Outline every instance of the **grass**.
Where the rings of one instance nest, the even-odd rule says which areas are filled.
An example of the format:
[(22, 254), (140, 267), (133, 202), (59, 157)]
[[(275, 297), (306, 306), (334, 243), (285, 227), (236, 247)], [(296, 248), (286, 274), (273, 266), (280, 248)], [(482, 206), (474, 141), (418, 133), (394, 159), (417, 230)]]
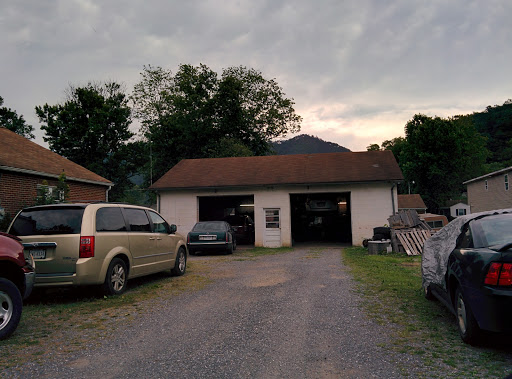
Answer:
[[(431, 377), (433, 372), (443, 373), (438, 377), (490, 377), (503, 378), (512, 372), (512, 343), (495, 343), (502, 340), (496, 336), (491, 336), (479, 347), (473, 347), (463, 343), (458, 334), (454, 316), (437, 301), (429, 301), (424, 298), (421, 283), (421, 257), (395, 254), (379, 255), (368, 255), (367, 249), (356, 247), (343, 249), (342, 259), (358, 282), (358, 291), (363, 295), (365, 312), (379, 324), (390, 325), (394, 339), (386, 348), (421, 357), (426, 366), (433, 370), (425, 375)], [(404, 366), (404, 374), (408, 370)]]

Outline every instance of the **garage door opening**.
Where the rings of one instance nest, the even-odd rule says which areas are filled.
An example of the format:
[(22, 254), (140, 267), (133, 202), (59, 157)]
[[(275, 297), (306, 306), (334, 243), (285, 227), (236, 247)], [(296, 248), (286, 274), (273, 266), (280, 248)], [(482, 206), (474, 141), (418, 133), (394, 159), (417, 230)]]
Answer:
[(350, 204), (350, 193), (326, 193), (304, 194), (290, 194), (292, 238), (293, 242), (329, 242), (352, 243)]
[(199, 221), (227, 221), (234, 229), (237, 240), (237, 244), (254, 244), (254, 195), (247, 195), (245, 196), (217, 196), (199, 197)]

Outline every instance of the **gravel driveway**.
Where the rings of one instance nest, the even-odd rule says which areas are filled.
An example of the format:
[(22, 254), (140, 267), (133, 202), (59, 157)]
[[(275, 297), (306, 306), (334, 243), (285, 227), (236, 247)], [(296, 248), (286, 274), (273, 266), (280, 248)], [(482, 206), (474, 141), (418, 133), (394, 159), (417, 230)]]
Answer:
[(212, 268), (213, 283), (200, 290), (157, 302), (150, 309), (140, 311), (136, 320), (117, 323), (112, 337), (83, 347), (79, 353), (62, 359), (53, 359), (43, 365), (29, 364), (17, 370), (22, 377), (75, 378), (98, 377), (105, 378), (208, 378), (212, 377), (229, 378), (392, 378), (421, 374), (421, 363), (408, 355), (400, 355), (381, 346), (388, 342), (389, 331), (368, 319), (359, 308), (361, 300), (355, 290), (355, 285), (341, 261), (340, 248), (295, 248), (292, 252), (246, 259), (242, 253), (232, 256), (209, 256), (189, 257), (192, 262), (208, 261)]

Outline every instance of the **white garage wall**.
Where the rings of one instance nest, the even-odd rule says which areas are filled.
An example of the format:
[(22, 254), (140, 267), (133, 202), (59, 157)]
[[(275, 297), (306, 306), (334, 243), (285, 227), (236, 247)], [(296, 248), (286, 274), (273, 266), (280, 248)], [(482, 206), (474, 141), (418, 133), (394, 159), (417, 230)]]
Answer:
[[(353, 187), (353, 191), (351, 191), (351, 205), (352, 239), (353, 245), (361, 245), (365, 238), (371, 238), (373, 235), (373, 228), (375, 227), (387, 225), (389, 216), (393, 215), (393, 205), (391, 192), (392, 184), (380, 183), (378, 184), (363, 184)], [(393, 193), (395, 212), (397, 211), (397, 192), (395, 187)]]
[[(265, 220), (264, 209), (273, 208), (279, 208), (281, 212), (281, 246), (291, 246), (291, 222), (290, 193), (304, 194), (309, 193), (333, 193), (350, 192), (351, 201), (352, 240), (354, 245), (361, 245), (364, 239), (372, 237), (374, 227), (386, 225), (389, 216), (393, 213), (391, 195), (392, 183), (378, 183), (376, 184), (361, 184), (329, 186), (295, 186), (259, 188), (255, 190), (245, 189), (217, 191), (213, 190), (195, 191), (165, 191), (160, 193), (159, 210), (163, 217), (171, 224), (176, 224), (180, 233), (186, 235), (197, 221), (199, 216), (198, 203), (198, 196), (219, 196), (254, 195), (255, 246), (263, 246), (263, 239), (265, 227)], [(393, 191), (394, 204), (396, 209), (397, 200), (396, 187)]]

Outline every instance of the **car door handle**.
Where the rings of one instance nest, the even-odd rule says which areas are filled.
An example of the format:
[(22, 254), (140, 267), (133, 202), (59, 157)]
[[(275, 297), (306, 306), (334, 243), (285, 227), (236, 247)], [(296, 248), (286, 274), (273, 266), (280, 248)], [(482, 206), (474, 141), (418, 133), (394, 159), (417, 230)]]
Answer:
[(149, 240), (155, 240), (155, 238), (154, 237), (150, 237)]
[(157, 236), (156, 240), (162, 240), (162, 238), (158, 237)]

